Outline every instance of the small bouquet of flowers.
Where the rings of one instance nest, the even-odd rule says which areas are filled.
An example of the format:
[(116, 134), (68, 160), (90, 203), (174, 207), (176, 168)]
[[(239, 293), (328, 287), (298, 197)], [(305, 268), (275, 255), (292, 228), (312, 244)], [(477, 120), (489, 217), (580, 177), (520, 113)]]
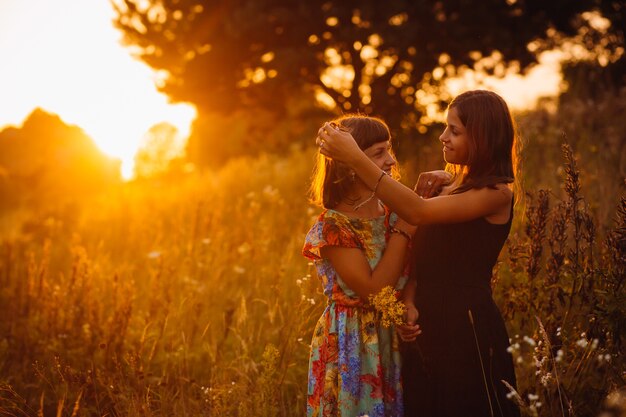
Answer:
[(404, 316), (407, 310), (405, 306), (398, 298), (399, 292), (390, 286), (385, 286), (381, 291), (374, 295), (369, 295), (369, 301), (379, 315), (381, 325), (386, 328), (396, 325), (404, 324)]

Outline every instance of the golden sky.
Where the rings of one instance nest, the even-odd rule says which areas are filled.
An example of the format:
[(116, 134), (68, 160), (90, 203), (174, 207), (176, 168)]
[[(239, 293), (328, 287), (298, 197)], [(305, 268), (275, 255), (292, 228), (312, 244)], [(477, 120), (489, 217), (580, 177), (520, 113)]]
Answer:
[[(154, 73), (144, 64), (132, 58), (127, 50), (119, 42), (121, 35), (112, 25), (113, 10), (108, 0), (0, 0), (0, 126), (19, 125), (36, 106), (57, 114), (67, 123), (79, 125), (94, 139), (101, 150), (122, 160), (123, 175), (127, 178), (132, 174), (133, 157), (146, 131), (155, 124), (165, 121), (178, 127), (182, 142), (188, 135), (191, 121), (195, 116), (195, 108), (186, 104), (171, 105), (165, 96), (157, 92), (154, 82)], [(532, 106), (538, 96), (557, 94), (559, 87), (558, 60), (555, 55), (544, 55), (544, 64), (534, 69), (527, 77), (510, 76), (503, 80), (488, 79), (483, 86), (498, 91), (514, 109)], [(474, 80), (453, 80), (449, 86), (454, 94), (468, 88), (475, 88)]]
[(129, 177), (132, 172), (132, 160), (144, 134), (153, 125), (165, 120), (177, 127), (182, 137), (187, 137), (190, 124), (195, 115), (195, 110), (192, 106), (168, 104), (167, 97), (157, 92), (153, 79), (153, 72), (147, 66), (136, 60), (119, 44), (120, 34), (111, 24), (113, 10), (108, 0), (0, 0), (0, 107), (0, 127), (7, 125), (20, 125), (26, 116), (36, 107), (58, 114), (66, 123), (79, 125), (94, 139), (101, 150), (110, 155), (121, 159), (124, 177)]

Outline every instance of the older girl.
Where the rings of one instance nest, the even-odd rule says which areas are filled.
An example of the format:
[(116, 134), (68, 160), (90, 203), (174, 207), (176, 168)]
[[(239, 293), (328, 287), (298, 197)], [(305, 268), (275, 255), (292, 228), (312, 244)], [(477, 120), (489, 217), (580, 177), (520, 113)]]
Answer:
[[(513, 194), (510, 184), (514, 181), (516, 135), (513, 121), (505, 101), (494, 92), (478, 90), (461, 94), (450, 103), (447, 113), (447, 126), (440, 138), (444, 158), (454, 175), (452, 182), (436, 197), (425, 199), (386, 175), (359, 150), (349, 133), (338, 130), (327, 124), (321, 129), (317, 140), (323, 154), (348, 165), (371, 190), (392, 210), (411, 224), (419, 225), (414, 241), (414, 259), (411, 266), (413, 279), (408, 287), (407, 307), (419, 309), (419, 325), (423, 333), (417, 340), (417, 348), (407, 349), (403, 366), (406, 414), (410, 416), (517, 416), (520, 412), (506, 396), (507, 390), (502, 379), (515, 386), (515, 376), (511, 355), (507, 352), (508, 338), (502, 318), (492, 298), (490, 283), (493, 268), (511, 227)], [(402, 340), (416, 340), (417, 328), (406, 326), (401, 329)]]

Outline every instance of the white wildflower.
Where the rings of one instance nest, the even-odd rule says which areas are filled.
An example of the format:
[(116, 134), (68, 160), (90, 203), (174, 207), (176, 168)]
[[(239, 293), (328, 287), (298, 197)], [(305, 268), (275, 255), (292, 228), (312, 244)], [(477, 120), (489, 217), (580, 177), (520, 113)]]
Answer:
[(275, 188), (270, 185), (266, 185), (263, 190), (263, 194), (267, 197), (274, 198), (278, 196), (279, 196), (279, 190)]
[(547, 373), (541, 377), (541, 384), (545, 387), (547, 387), (552, 378), (552, 374), (548, 372), (549, 373)]
[(560, 362), (563, 358), (564, 354), (563, 350), (559, 349), (557, 352), (555, 359), (556, 362)]
[(511, 344), (507, 349), (508, 352), (511, 353), (520, 350), (520, 346), (521, 347), (519, 343), (513, 343), (515, 344)]
[(243, 255), (247, 253), (251, 250), (251, 246), (249, 243), (245, 242), (244, 243), (240, 245), (237, 249), (237, 252), (242, 255)]

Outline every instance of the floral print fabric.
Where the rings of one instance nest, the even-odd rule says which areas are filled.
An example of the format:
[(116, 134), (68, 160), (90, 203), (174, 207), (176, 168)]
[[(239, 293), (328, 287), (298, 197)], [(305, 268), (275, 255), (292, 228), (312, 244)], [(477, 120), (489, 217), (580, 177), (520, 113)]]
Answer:
[[(307, 407), (307, 416), (334, 416), (353, 417), (366, 415), (370, 417), (387, 416), (400, 417), (403, 413), (399, 344), (394, 328), (384, 328), (378, 324), (374, 310), (363, 303), (334, 270), (330, 262), (320, 257), (320, 248), (327, 245), (362, 249), (372, 269), (376, 266), (382, 255), (389, 237), (388, 228), (396, 222), (397, 216), (388, 212), (383, 216), (371, 219), (353, 219), (333, 210), (326, 210), (319, 217), (306, 236), (303, 255), (314, 261), (328, 303), (314, 330), (309, 365)], [(396, 289), (401, 290), (406, 282), (406, 277), (400, 277)]]

